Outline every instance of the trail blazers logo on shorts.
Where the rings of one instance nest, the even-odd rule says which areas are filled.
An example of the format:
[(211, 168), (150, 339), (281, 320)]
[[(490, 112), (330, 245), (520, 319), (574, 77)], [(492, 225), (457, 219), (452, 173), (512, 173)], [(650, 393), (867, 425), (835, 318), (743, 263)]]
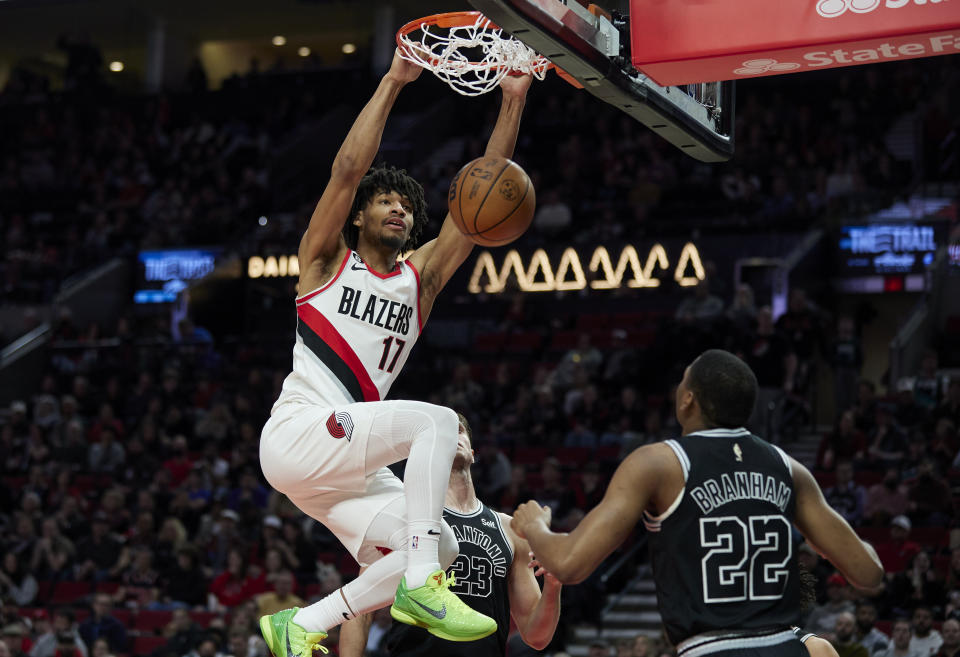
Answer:
[(331, 436), (335, 438), (345, 438), (349, 441), (352, 435), (354, 428), (354, 424), (349, 413), (343, 412), (335, 412), (331, 414), (326, 422), (326, 426)]

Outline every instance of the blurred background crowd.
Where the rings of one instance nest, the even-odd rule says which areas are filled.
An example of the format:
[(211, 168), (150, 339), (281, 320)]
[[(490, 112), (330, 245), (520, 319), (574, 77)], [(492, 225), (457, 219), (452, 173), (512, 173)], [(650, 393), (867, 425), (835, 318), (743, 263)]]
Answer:
[[(64, 288), (109, 260), (165, 246), (217, 244), (238, 253), (291, 254), (324, 181), (326, 164), (296, 150), (307, 128), (337, 126), (327, 94), (354, 113), (377, 80), (362, 54), (333, 67), (314, 59), (251, 67), (212, 88), (198, 59), (181, 85), (163, 93), (134, 93), (112, 82), (95, 43), (64, 37), (68, 66), (55, 82), (28, 66), (13, 69), (0, 94), (0, 305), (24, 310), (0, 316), (3, 346), (48, 321), (52, 331), (39, 376), (0, 412), (0, 655), (264, 656), (257, 616), (318, 599), (356, 573), (356, 566), (325, 528), (304, 516), (263, 481), (258, 462), (258, 435), (290, 366), (292, 282), (258, 296), (178, 293), (178, 303), (147, 307), (129, 304), (105, 321), (85, 322), (55, 300)], [(740, 354), (757, 373), (762, 397), (750, 427), (813, 467), (829, 503), (877, 547), (887, 572), (886, 590), (863, 599), (808, 546), (799, 546), (803, 566), (816, 578), (804, 628), (828, 637), (851, 655), (956, 655), (960, 649), (960, 529), (954, 492), (960, 478), (960, 364), (949, 333), (932, 335), (913, 367), (892, 379), (883, 354), (866, 349), (861, 335), (876, 313), (869, 303), (850, 305), (823, 283), (820, 269), (792, 283), (786, 306), (775, 312), (748, 283), (735, 283), (728, 263), (705, 260), (700, 283), (647, 296), (635, 289), (612, 290), (601, 303), (583, 294), (530, 296), (512, 279), (505, 294), (465, 302), (455, 290), (440, 300), (425, 336), (391, 394), (443, 404), (465, 413), (476, 430), (478, 495), (507, 514), (531, 497), (552, 508), (556, 526), (571, 529), (598, 500), (621, 457), (638, 446), (677, 434), (672, 391), (690, 360), (706, 348), (722, 347)], [(516, 154), (537, 186), (539, 205), (533, 226), (516, 248), (636, 243), (659, 236), (733, 236), (748, 232), (786, 241), (815, 225), (830, 230), (844, 217), (874, 212), (909, 197), (919, 181), (948, 182), (960, 175), (957, 67), (954, 56), (744, 83), (737, 108), (737, 155), (727, 164), (707, 165), (694, 161), (628, 118), (555, 80), (533, 85)], [(495, 100), (450, 98), (447, 89), (426, 78), (403, 93), (395, 135), (384, 146), (425, 185), (435, 232), (443, 217), (447, 184), (460, 165), (479, 154), (496, 112)], [(565, 589), (560, 631), (547, 653), (561, 655), (585, 627), (603, 628), (597, 595), (612, 595), (647, 563), (640, 529), (587, 583)], [(590, 657), (647, 657), (671, 652), (654, 634), (627, 627), (619, 640), (586, 641)], [(443, 125), (444, 150), (410, 117), (440, 94), (455, 120)], [(906, 160), (894, 138), (905, 114), (919, 121), (922, 157)]]

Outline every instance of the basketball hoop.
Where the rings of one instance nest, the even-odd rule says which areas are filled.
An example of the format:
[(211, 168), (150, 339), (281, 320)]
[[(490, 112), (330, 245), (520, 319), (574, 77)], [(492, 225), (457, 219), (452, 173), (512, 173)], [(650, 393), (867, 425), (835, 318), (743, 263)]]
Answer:
[(468, 96), (477, 96), (495, 89), (508, 74), (530, 74), (542, 81), (552, 63), (492, 23), (481, 12), (467, 11), (436, 14), (409, 22), (398, 30), (396, 39), (400, 56), (429, 70), (459, 93)]

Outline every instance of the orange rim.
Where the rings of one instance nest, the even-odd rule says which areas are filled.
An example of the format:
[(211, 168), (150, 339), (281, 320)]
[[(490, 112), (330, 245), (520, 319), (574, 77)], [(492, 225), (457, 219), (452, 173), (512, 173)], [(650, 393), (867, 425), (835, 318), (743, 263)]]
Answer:
[[(472, 25), (477, 22), (478, 18), (483, 16), (481, 12), (477, 11), (461, 11), (455, 12), (440, 13), (426, 16), (422, 18), (411, 21), (401, 27), (397, 32), (397, 44), (402, 46), (401, 37), (421, 28), (422, 25), (435, 25), (442, 28), (461, 27)], [(498, 29), (500, 28), (490, 21), (489, 27), (493, 29)]]
[[(459, 11), (434, 14), (411, 21), (399, 28), (396, 34), (397, 47), (407, 51), (407, 46), (403, 41), (403, 37), (425, 26), (435, 26), (446, 29), (456, 27), (473, 26), (479, 18), (486, 18), (480, 11)], [(487, 18), (488, 23), (486, 27), (492, 30), (501, 29)], [(548, 61), (547, 70), (556, 67), (553, 63)]]

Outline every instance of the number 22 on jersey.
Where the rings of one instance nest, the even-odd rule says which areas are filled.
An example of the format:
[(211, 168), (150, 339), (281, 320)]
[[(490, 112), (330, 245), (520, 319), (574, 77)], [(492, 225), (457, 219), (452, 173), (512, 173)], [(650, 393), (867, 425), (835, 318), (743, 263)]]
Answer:
[(701, 561), (701, 569), (704, 600), (707, 604), (779, 599), (783, 596), (789, 577), (789, 564), (792, 554), (791, 529), (789, 521), (781, 515), (763, 515), (744, 519), (734, 516), (700, 518), (700, 542), (706, 552)]

